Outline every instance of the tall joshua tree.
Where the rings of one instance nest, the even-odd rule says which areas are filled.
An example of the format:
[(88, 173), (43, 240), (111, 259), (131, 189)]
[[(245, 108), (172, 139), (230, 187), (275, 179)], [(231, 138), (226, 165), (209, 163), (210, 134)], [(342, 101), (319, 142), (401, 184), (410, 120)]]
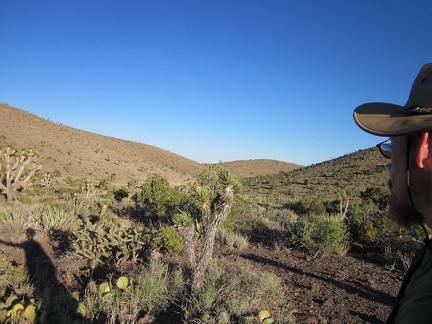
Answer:
[[(191, 294), (194, 296), (201, 292), (205, 281), (205, 273), (210, 262), (213, 254), (215, 238), (217, 231), (228, 215), (234, 202), (235, 196), (241, 193), (242, 187), (240, 183), (229, 170), (225, 169), (222, 165), (218, 165), (203, 172), (199, 177), (191, 192), (188, 203), (182, 211), (173, 217), (173, 221), (179, 228), (180, 233), (183, 237), (188, 268), (191, 279)], [(195, 233), (198, 233), (202, 244), (198, 244), (195, 240)]]
[(6, 196), (7, 201), (16, 201), (16, 192), (23, 191), (31, 185), (31, 181), (30, 180), (34, 173), (41, 169), (42, 165), (36, 165), (35, 163), (36, 157), (31, 149), (26, 151), (22, 151), (18, 155), (17, 151), (9, 147), (7, 147), (4, 151), (0, 150), (0, 193)]

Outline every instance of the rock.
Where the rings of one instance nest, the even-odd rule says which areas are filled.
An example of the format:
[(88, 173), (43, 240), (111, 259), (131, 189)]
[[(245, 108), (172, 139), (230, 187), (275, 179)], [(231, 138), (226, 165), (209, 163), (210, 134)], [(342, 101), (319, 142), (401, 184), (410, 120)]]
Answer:
[(303, 315), (304, 316), (300, 316), (296, 317), (296, 322), (299, 324), (318, 324), (318, 322), (317, 318), (313, 316)]
[(323, 306), (327, 306), (326, 307), (334, 305), (333, 304), (333, 303), (331, 299), (328, 299), (323, 302)]

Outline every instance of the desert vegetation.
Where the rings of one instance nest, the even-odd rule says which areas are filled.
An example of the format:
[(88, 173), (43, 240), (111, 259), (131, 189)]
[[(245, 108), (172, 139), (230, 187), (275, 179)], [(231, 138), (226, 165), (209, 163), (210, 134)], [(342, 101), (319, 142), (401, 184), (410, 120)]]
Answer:
[[(155, 172), (139, 177), (127, 171), (128, 177), (118, 169), (106, 169), (100, 178), (91, 176), (83, 170), (81, 177), (75, 177), (59, 164), (34, 164), (26, 161), (60, 160), (60, 157), (45, 157), (31, 146), (8, 143), (2, 147), (0, 195), (0, 322), (11, 323), (237, 323), (379, 322), (384, 320), (401, 279), (412, 255), (422, 240), (421, 231), (401, 229), (387, 219), (387, 164), (372, 149), (359, 151), (321, 164), (252, 177), (240, 177), (224, 163), (200, 167), (194, 176), (181, 170), (173, 186), (167, 177), (174, 169), (163, 174)], [(338, 301), (351, 299), (356, 308), (345, 310)], [(20, 166), (19, 176), (8, 176), (6, 171), (15, 165)], [(5, 188), (12, 188), (7, 179), (16, 179), (18, 185), (11, 196)], [(324, 272), (339, 263), (341, 267), (328, 274)], [(350, 287), (339, 300), (334, 296)], [(372, 278), (362, 279), (362, 274), (369, 272)], [(358, 260), (355, 267), (345, 266)], [(242, 175), (246, 173), (243, 160)]]
[[(161, 175), (153, 174), (140, 185), (135, 181), (124, 187), (112, 186), (113, 175), (94, 184), (87, 179), (69, 179), (61, 184), (53, 175), (49, 183), (46, 178), (57, 173), (46, 170), (37, 175), (31, 170), (26, 172), (34, 185), (25, 190), (16, 190), (13, 203), (5, 191), (0, 211), (1, 239), (0, 287), (2, 296), (0, 310), (1, 322), (99, 322), (103, 323), (154, 322), (160, 321), (218, 323), (242, 322), (247, 323), (294, 322), (296, 318), (284, 301), (290, 296), (274, 273), (257, 270), (251, 262), (229, 261), (219, 254), (214, 257), (214, 250), (223, 248), (240, 253), (256, 242), (278, 248), (298, 249), (313, 258), (324, 258), (331, 254), (344, 255), (351, 250), (388, 252), (390, 245), (393, 249), (392, 261), (403, 269), (416, 243), (418, 232), (402, 230), (387, 220), (386, 215), (388, 189), (377, 184), (349, 194), (341, 188), (344, 175), (348, 182), (351, 176), (337, 169), (337, 175), (322, 178), (333, 181), (333, 185), (320, 184), (326, 191), (321, 193), (316, 172), (327, 172), (322, 168), (312, 167), (274, 175), (239, 180), (222, 164), (207, 167), (190, 186), (173, 187)], [(6, 149), (9, 157), (24, 156), (24, 151)], [(377, 177), (384, 171), (376, 167), (371, 173)]]
[[(250, 265), (246, 266), (240, 262), (232, 263), (212, 257), (215, 244), (226, 244), (235, 249), (247, 247), (247, 238), (222, 225), (238, 201), (242, 186), (233, 173), (219, 164), (206, 169), (190, 187), (170, 187), (167, 180), (156, 174), (152, 175), (139, 187), (128, 188), (111, 186), (109, 181), (101, 181), (96, 185), (84, 179), (69, 179), (64, 185), (54, 181), (46, 185), (45, 176), (33, 177), (33, 190), (17, 191), (14, 204), (5, 192), (0, 212), (2, 253), (0, 285), (2, 297), (0, 308), (2, 322), (118, 322), (155, 321), (162, 312), (184, 321), (226, 322), (263, 317), (263, 319), (281, 316), (268, 301), (273, 297), (283, 295), (278, 278), (270, 274), (263, 276)], [(273, 314), (261, 312), (272, 307)], [(18, 157), (22, 152), (16, 151)]]

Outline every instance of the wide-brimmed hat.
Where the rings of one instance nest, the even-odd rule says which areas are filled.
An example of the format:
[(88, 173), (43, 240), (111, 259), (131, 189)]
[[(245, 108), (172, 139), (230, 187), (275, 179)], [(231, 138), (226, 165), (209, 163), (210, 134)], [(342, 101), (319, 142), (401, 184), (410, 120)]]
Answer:
[(358, 126), (369, 133), (380, 136), (399, 136), (414, 133), (432, 130), (432, 63), (423, 66), (413, 84), (407, 103), (403, 106), (395, 104), (379, 102), (366, 103), (357, 107), (354, 111), (354, 119)]

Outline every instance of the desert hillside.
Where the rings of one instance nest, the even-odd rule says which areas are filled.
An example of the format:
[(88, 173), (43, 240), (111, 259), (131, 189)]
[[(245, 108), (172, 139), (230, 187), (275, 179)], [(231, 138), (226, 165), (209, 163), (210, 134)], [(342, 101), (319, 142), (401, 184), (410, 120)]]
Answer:
[[(204, 165), (163, 149), (149, 145), (100, 135), (82, 130), (77, 129), (47, 120), (21, 109), (0, 102), (0, 147), (7, 145), (15, 145), (21, 148), (32, 148), (40, 155), (39, 162), (44, 164), (43, 171), (59, 170), (62, 178), (70, 177), (74, 178), (101, 179), (114, 173), (119, 184), (135, 179), (142, 183), (150, 174), (157, 173), (166, 178), (171, 185), (176, 185), (190, 183), (206, 167)], [(283, 162), (270, 160), (229, 161), (226, 165), (239, 177), (249, 177), (268, 174), (275, 174), (281, 171), (289, 171), (301, 166)]]
[(293, 170), (301, 168), (302, 166), (295, 164), (274, 160), (264, 159), (257, 159), (255, 160), (241, 160), (229, 162), (224, 162), (224, 165), (228, 168), (239, 177), (244, 178), (260, 176), (267, 175), (277, 174), (280, 172), (289, 172)]

